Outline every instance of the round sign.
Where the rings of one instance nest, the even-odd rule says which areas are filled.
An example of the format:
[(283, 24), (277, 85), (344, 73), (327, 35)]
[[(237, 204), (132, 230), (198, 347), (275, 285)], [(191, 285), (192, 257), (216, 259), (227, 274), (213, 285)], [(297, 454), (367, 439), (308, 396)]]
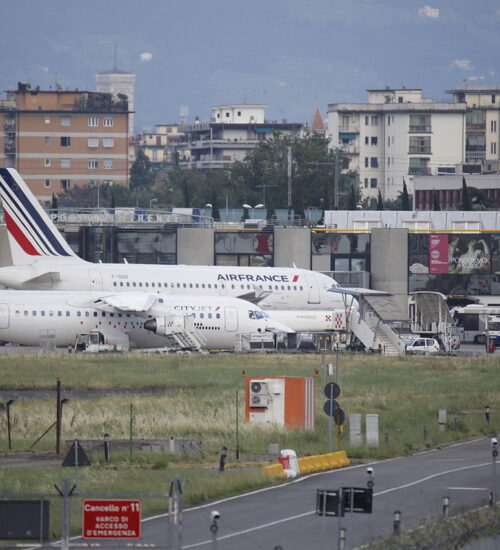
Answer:
[(334, 416), (335, 414), (335, 410), (336, 410), (340, 407), (338, 402), (334, 400), (329, 400), (325, 402), (323, 409), (326, 415), (329, 416)]
[(333, 382), (330, 382), (325, 385), (324, 392), (326, 397), (330, 399), (335, 399), (340, 395), (341, 391), (339, 385)]
[(333, 411), (333, 417), (335, 424), (339, 425), (340, 426), (344, 424), (345, 420), (345, 414), (344, 410), (339, 407)]

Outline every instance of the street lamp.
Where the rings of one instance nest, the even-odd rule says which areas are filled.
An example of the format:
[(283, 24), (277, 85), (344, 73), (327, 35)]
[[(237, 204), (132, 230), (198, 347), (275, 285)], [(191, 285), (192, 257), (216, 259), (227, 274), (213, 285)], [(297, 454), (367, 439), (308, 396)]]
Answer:
[(151, 200), (150, 198), (149, 204), (150, 202), (149, 207), (150, 211), (152, 208), (152, 204), (159, 201), (158, 200), (157, 198), (152, 198)]

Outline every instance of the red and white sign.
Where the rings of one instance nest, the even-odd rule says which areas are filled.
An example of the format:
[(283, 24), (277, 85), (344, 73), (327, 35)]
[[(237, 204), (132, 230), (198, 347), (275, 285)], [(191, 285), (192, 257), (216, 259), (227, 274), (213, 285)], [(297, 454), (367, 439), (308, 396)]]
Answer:
[(431, 234), (429, 240), (429, 274), (448, 274), (448, 234)]
[(83, 511), (82, 534), (83, 538), (140, 538), (141, 526), (141, 500), (83, 500)]

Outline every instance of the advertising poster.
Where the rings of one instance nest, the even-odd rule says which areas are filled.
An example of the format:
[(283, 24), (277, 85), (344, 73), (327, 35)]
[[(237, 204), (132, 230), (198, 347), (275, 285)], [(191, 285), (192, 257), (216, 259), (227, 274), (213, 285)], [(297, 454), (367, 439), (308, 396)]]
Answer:
[(429, 237), (429, 274), (447, 274), (449, 271), (448, 244), (448, 234), (431, 234)]

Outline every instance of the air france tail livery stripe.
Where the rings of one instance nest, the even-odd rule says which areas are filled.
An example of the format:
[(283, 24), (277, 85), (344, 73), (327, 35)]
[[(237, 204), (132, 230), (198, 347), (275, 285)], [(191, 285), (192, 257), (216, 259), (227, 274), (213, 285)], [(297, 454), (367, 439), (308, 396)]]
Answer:
[(0, 169), (0, 191), (4, 207), (6, 223), (9, 231), (26, 254), (33, 256), (72, 256), (73, 254), (66, 243), (62, 241), (49, 225), (45, 222), (41, 214), (27, 196), (23, 189), (24, 182), (15, 178), (8, 169)]

